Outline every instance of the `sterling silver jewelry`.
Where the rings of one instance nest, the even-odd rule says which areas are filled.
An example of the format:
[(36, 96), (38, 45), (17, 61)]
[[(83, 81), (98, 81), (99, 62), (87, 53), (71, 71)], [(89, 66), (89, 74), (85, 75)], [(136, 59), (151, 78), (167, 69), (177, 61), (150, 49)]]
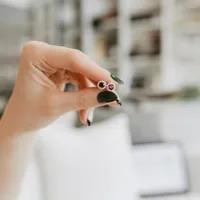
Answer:
[(116, 88), (114, 83), (112, 82), (111, 82), (107, 84), (105, 81), (102, 80), (98, 82), (97, 87), (101, 90), (108, 89), (106, 90), (114, 93), (117, 95), (117, 99), (116, 102), (121, 106), (122, 106), (122, 102), (119, 97), (116, 91), (115, 92), (115, 88)]
[(101, 80), (101, 81), (98, 82), (97, 87), (101, 90), (102, 90), (106, 89), (107, 85), (107, 83), (106, 82)]
[(107, 90), (110, 91), (114, 91), (115, 89), (115, 84), (111, 82), (107, 84)]

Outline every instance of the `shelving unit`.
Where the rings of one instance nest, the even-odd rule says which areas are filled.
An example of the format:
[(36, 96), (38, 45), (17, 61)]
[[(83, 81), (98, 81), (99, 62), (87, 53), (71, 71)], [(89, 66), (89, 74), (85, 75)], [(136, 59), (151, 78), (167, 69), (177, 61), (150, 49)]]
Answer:
[(199, 63), (200, 31), (200, 16), (198, 12), (200, 0), (187, 0), (183, 1), (173, 0), (139, 0), (113, 0), (109, 1), (105, 0), (100, 1), (96, 0), (43, 0), (36, 3), (32, 0), (28, 10), (29, 24), (22, 44), (29, 40), (36, 40), (45, 41), (52, 44), (65, 46), (80, 49), (103, 67), (107, 69), (112, 73), (121, 77), (125, 82), (125, 86), (118, 89), (121, 96), (134, 95), (136, 88), (148, 90), (149, 93), (153, 93), (178, 90), (183, 84), (194, 84), (199, 83), (200, 77)]
[[(32, 1), (29, 6), (29, 19), (30, 25), (27, 30), (29, 37), (32, 39), (48, 42), (48, 43), (62, 46), (66, 46), (70, 48), (80, 48), (80, 33), (79, 28), (80, 30), (79, 18), (80, 20), (79, 13), (79, 0), (58, 0), (60, 1), (54, 0), (44, 0), (35, 4), (35, 1)], [(38, 31), (38, 27), (41, 29)]]
[[(127, 96), (131, 92), (133, 85), (133, 76), (138, 73), (144, 75), (145, 79), (149, 79), (147, 82), (145, 87), (155, 84), (156, 83), (152, 83), (152, 76), (159, 76), (160, 66), (160, 19), (158, 11), (160, 10), (160, 1), (158, 0), (151, 1), (143, 0), (138, 3), (137, 1), (125, 0), (101, 1), (81, 0), (82, 19), (82, 50), (98, 63), (113, 73), (121, 77), (125, 82), (125, 86), (121, 90), (119, 87), (119, 91), (122, 96)], [(157, 46), (155, 47), (151, 44), (153, 39)], [(139, 45), (137, 50), (133, 47)]]
[(86, 0), (81, 0), (81, 9), (82, 17), (81, 15), (82, 33), (82, 39), (81, 37), (82, 44), (82, 48), (83, 52), (87, 54), (91, 57), (103, 67), (112, 72), (110, 73), (118, 74), (118, 68), (119, 70), (118, 61), (118, 57), (117, 53), (118, 47), (118, 13), (117, 0), (108, 1), (106, 0), (99, 1), (95, 0), (96, 1)]
[[(144, 89), (153, 90), (160, 87), (162, 72), (162, 66), (161, 59), (163, 51), (161, 43), (162, 29), (162, 14), (161, 9), (162, 7), (161, 0), (154, 0), (150, 2), (147, 0), (136, 1), (128, 0), (116, 0), (108, 1), (104, 0), (100, 1), (96, 0), (78, 0), (74, 1), (70, 0), (62, 0), (58, 1), (52, 0), (44, 1), (36, 6), (31, 5), (32, 19), (33, 22), (31, 26), (32, 34), (32, 38), (49, 42), (50, 43), (80, 49), (103, 67), (107, 69), (112, 73), (121, 77), (125, 82), (125, 87), (119, 89), (121, 96), (125, 96), (129, 95), (134, 87), (142, 84)], [(137, 76), (142, 77), (144, 83), (134, 83), (138, 80)], [(36, 27), (41, 27), (43, 23), (47, 25), (41, 28), (39, 34)]]
[[(122, 92), (124, 96), (130, 95), (132, 96), (135, 92), (135, 88), (139, 87), (139, 90), (147, 89), (151, 89), (154, 87), (158, 74), (160, 70), (160, 9), (160, 1), (156, 0), (152, 2), (143, 0), (139, 2), (135, 0), (134, 1), (128, 0), (121, 0), (119, 6), (120, 12), (119, 29), (120, 41), (119, 39), (120, 47), (119, 55), (120, 59), (120, 74), (122, 79), (126, 80), (125, 85), (125, 90), (123, 87)], [(155, 33), (157, 38), (153, 38)]]
[[(200, 71), (199, 67), (200, 61), (199, 57), (200, 41), (200, 17), (199, 13), (200, 5), (200, 0), (187, 0), (183, 1), (173, 0), (165, 1), (163, 0), (163, 7), (165, 8), (164, 12), (165, 26), (163, 26), (163, 31), (165, 36), (162, 40), (165, 42), (164, 49), (165, 50), (163, 58), (164, 61), (163, 64), (164, 73), (166, 78), (165, 83), (170, 82), (174, 83), (174, 87), (179, 87), (187, 85), (194, 86), (199, 86), (200, 82)], [(175, 77), (173, 78), (169, 76)]]
[[(82, 46), (82, 50), (102, 66), (119, 76), (125, 81), (125, 87), (119, 88), (120, 95), (125, 97), (128, 95), (134, 95), (135, 91), (134, 87), (139, 85), (150, 93), (160, 95), (168, 93), (177, 93), (185, 85), (199, 84), (200, 77), (199, 62), (200, 62), (199, 55), (200, 44), (198, 36), (200, 33), (200, 16), (198, 12), (200, 0), (187, 0), (183, 1), (171, 0), (151, 0), (153, 1), (143, 0), (139, 1), (133, 0), (103, 1), (82, 0), (81, 3)], [(108, 57), (108, 46), (106, 38), (110, 33), (116, 40), (116, 45), (113, 45), (110, 55)], [(104, 20), (105, 16), (110, 14), (113, 8), (118, 15), (110, 19)], [(140, 76), (139, 80), (145, 83), (134, 83), (134, 76)], [(100, 18), (103, 22), (98, 26)]]

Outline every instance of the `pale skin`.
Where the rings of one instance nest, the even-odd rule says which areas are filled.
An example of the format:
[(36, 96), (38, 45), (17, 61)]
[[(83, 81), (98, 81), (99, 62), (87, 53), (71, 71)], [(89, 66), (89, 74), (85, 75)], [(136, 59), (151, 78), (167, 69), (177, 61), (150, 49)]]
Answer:
[[(74, 110), (78, 110), (80, 115), (80, 121), (86, 125), (88, 113), (96, 107), (103, 106), (96, 100), (100, 90), (95, 86), (99, 80), (103, 80), (107, 82), (113, 82), (118, 85), (110, 76), (110, 73), (93, 62), (88, 56), (77, 50), (61, 47), (53, 46), (40, 42), (29, 42), (24, 47), (21, 54), (20, 61), (19, 72), (16, 81), (13, 93), (10, 99), (0, 123), (0, 200), (17, 200), (20, 190), (20, 186), (31, 154), (34, 148), (35, 139), (37, 131), (53, 122), (60, 116), (67, 112)], [(78, 86), (79, 90), (74, 92), (63, 92), (64, 86), (68, 82), (72, 82)], [(117, 104), (112, 102), (111, 107)]]

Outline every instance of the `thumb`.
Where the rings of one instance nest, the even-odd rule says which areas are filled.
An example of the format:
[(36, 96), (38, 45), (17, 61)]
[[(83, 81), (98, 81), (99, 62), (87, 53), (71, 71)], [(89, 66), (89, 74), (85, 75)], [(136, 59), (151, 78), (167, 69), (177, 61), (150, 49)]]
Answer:
[(60, 99), (63, 111), (64, 112), (66, 112), (74, 110), (79, 110), (86, 109), (90, 108), (97, 107), (108, 104), (108, 103), (116, 101), (118, 98), (117, 94), (113, 92), (109, 91), (101, 91), (97, 88), (88, 88), (74, 92), (72, 92), (62, 93), (62, 95)]

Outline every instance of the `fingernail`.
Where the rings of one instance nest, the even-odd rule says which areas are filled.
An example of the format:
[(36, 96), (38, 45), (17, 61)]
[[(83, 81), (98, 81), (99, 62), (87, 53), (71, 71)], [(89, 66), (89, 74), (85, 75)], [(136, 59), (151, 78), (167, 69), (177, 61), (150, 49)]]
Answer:
[(112, 79), (120, 84), (124, 84), (124, 83), (121, 79), (116, 76), (112, 74), (110, 75)]
[(108, 103), (116, 101), (118, 99), (117, 95), (113, 92), (109, 91), (105, 91), (100, 93), (99, 93), (97, 97), (98, 102), (101, 103)]
[(88, 127), (89, 126), (91, 126), (92, 122), (89, 120), (87, 120)]
[(87, 122), (88, 126), (92, 126), (91, 125), (93, 121), (94, 111), (93, 109), (89, 112)]
[(116, 94), (117, 98), (116, 102), (121, 106), (122, 106), (122, 102), (119, 97), (119, 96), (116, 91), (112, 91)]
[(116, 101), (121, 107), (122, 105), (122, 101), (118, 99)]

